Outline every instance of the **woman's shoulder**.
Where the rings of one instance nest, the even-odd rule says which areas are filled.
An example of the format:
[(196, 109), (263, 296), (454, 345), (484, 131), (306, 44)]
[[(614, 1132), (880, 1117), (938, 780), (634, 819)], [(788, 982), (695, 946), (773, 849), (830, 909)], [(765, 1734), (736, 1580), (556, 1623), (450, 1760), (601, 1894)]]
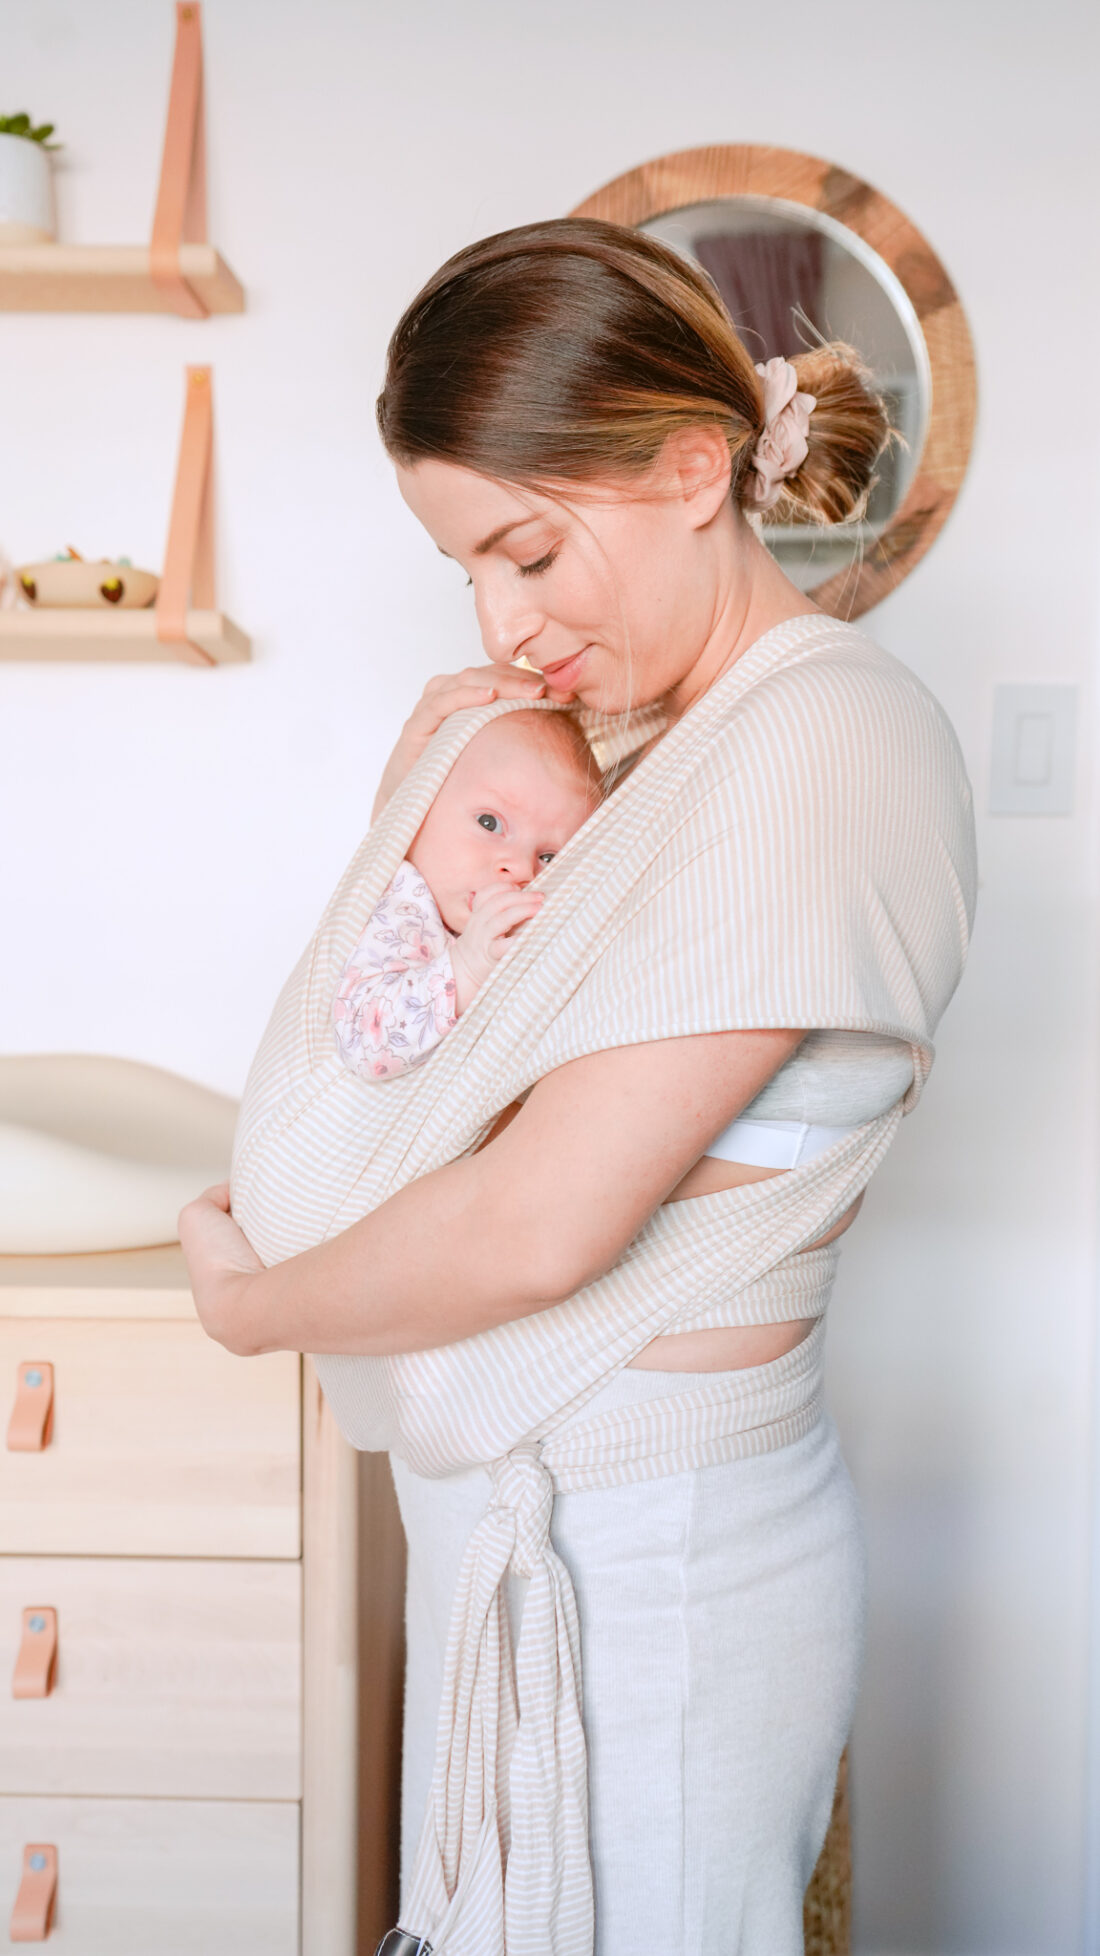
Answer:
[(911, 702), (946, 722), (942, 707), (915, 672), (859, 625), (819, 612), (798, 615), (765, 634), (747, 651), (743, 661), (748, 693), (758, 685), (774, 686), (794, 699), (806, 692), (840, 685), (854, 697), (885, 701)]
[(737, 742), (739, 729), (750, 733), (755, 745), (766, 739), (782, 753), (815, 755), (823, 765), (832, 760), (847, 765), (861, 753), (870, 769), (909, 763), (923, 772), (934, 762), (965, 792), (966, 776), (957, 739), (944, 708), (915, 672), (859, 626), (819, 612), (797, 616), (763, 636), (744, 656), (738, 685), (732, 686), (716, 717), (715, 736)]
[(718, 707), (692, 779), (696, 818), (734, 839), (753, 833), (772, 840), (762, 846), (785, 849), (791, 863), (812, 862), (838, 878), (845, 862), (857, 880), (873, 873), (885, 888), (893, 878), (910, 879), (919, 864), (931, 876), (936, 860), (948, 866), (966, 912), (972, 911), (975, 876), (972, 792), (959, 745), (946, 713), (918, 676), (858, 627), (817, 614), (795, 620), (745, 654), (746, 671)]

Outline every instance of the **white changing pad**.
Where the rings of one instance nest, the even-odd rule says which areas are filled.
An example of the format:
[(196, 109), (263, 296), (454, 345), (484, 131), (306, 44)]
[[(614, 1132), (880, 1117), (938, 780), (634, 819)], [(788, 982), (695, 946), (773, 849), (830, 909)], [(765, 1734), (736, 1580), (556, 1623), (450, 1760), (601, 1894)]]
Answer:
[(227, 1177), (238, 1104), (234, 1100), (159, 1068), (134, 1061), (90, 1055), (0, 1056), (0, 1254), (86, 1253), (148, 1247), (178, 1241), (178, 1210), (205, 1186)]

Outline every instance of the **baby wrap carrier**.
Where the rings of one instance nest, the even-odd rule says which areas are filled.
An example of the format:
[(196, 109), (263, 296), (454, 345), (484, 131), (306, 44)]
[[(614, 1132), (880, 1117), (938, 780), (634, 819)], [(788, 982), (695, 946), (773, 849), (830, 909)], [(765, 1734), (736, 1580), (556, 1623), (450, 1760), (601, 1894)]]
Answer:
[[(346, 959), (464, 743), (494, 715), (529, 705), (504, 701), (448, 718), (360, 847), (276, 1007), (245, 1088), (232, 1175), (233, 1213), (266, 1263), (285, 1259), (347, 1228), (407, 1183), (476, 1148), (501, 1110), (557, 1066), (610, 1047), (733, 1029), (831, 1027), (882, 1033), (913, 1044), (915, 1101), (932, 1060), (931, 1033), (962, 972), (975, 881), (969, 792), (958, 748), (941, 710), (915, 678), (853, 627), (817, 615), (790, 620), (759, 639), (640, 761), (538, 878), (545, 902), (445, 1040), (422, 1067), (368, 1086), (342, 1066), (332, 1038), (332, 1000)], [(436, 1350), (382, 1358), (317, 1356), (317, 1372), (343, 1431), (357, 1448), (394, 1450), (423, 1476), (488, 1464), (494, 1495), (466, 1554), (451, 1627), (433, 1792), (401, 1920), (443, 1956), (591, 1956), (593, 1932), (578, 1628), (570, 1578), (548, 1539), (555, 1490), (606, 1487), (777, 1448), (808, 1432), (818, 1415), (824, 1324), (778, 1362), (556, 1429), (659, 1333), (822, 1317), (835, 1270), (835, 1248), (804, 1252), (846, 1212), (887, 1151), (903, 1112), (900, 1104), (785, 1176), (659, 1207), (613, 1268), (566, 1302)], [(514, 1665), (502, 1586), (509, 1568), (530, 1578)]]

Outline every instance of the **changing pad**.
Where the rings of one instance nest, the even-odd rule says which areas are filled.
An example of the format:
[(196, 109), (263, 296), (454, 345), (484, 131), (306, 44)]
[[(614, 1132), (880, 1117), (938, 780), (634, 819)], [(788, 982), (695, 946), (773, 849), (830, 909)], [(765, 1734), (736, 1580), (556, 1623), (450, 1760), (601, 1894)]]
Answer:
[(86, 1253), (148, 1247), (178, 1241), (178, 1210), (204, 1187), (228, 1176), (237, 1107), (235, 1100), (165, 1070), (139, 1062), (103, 1056), (38, 1054), (0, 1057), (0, 1254)]

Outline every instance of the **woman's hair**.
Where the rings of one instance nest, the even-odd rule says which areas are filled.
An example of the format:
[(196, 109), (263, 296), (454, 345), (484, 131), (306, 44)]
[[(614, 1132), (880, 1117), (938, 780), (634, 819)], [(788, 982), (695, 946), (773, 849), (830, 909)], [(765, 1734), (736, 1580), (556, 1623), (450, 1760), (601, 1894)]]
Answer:
[[(733, 500), (749, 510), (752, 455), (764, 427), (762, 381), (712, 282), (701, 270), (641, 231), (590, 219), (561, 219), (513, 229), (464, 248), (439, 269), (407, 309), (390, 341), (385, 382), (377, 407), (379, 429), (390, 457), (405, 466), (436, 458), (521, 487), (575, 486), (641, 477), (653, 466), (670, 434), (702, 422), (720, 428), (730, 449)], [(793, 358), (799, 389), (815, 396), (806, 460), (784, 483), (770, 520), (834, 524), (861, 514), (890, 430), (883, 403), (858, 355), (837, 343), (816, 345)]]

